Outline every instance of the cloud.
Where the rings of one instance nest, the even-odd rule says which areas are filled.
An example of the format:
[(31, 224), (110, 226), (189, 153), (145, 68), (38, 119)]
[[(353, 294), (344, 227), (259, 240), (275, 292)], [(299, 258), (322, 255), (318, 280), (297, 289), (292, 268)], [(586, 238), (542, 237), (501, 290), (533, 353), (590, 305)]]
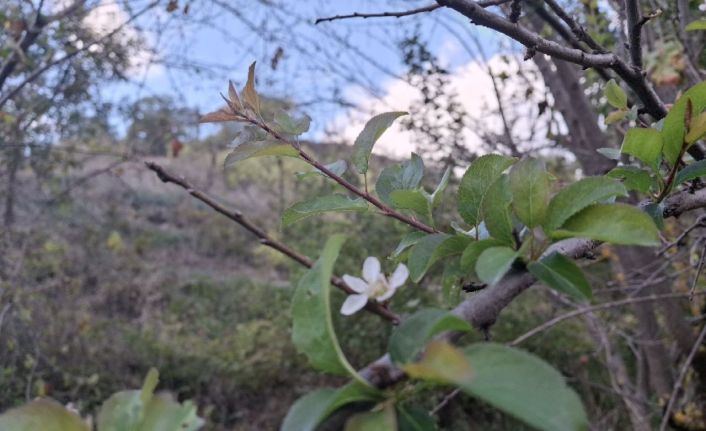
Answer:
[[(496, 76), (505, 71), (508, 77), (500, 85), (504, 109), (513, 122), (513, 135), (521, 143), (521, 149), (533, 148), (540, 144), (538, 137), (546, 136), (546, 125), (535, 121), (538, 113), (537, 105), (544, 99), (543, 89), (544, 85), (539, 74), (535, 73), (534, 64), (529, 62), (521, 64), (526, 79), (519, 78), (516, 73), (518, 66), (515, 61), (505, 61), (501, 56), (497, 55), (490, 59), (488, 63)], [(369, 117), (375, 114), (388, 111), (408, 111), (413, 104), (418, 102), (420, 95), (419, 90), (400, 80), (390, 80), (384, 86), (384, 95), (379, 99), (363, 96), (367, 92), (355, 87), (349, 87), (344, 93), (359, 106), (359, 110), (343, 112), (333, 119), (324, 129), (336, 131), (329, 136), (347, 142), (353, 142)], [(497, 111), (498, 105), (491, 78), (488, 74), (486, 65), (475, 60), (455, 69), (450, 76), (450, 85), (454, 90), (467, 113), (471, 124), (480, 125), (485, 129), (500, 135), (503, 131), (502, 121)], [(374, 153), (388, 155), (395, 157), (405, 157), (415, 150), (415, 139), (412, 133), (394, 124), (379, 140), (374, 149)], [(465, 134), (465, 143), (470, 149), (479, 150), (483, 143), (470, 126)], [(526, 90), (529, 86), (533, 87), (533, 92), (527, 96)]]

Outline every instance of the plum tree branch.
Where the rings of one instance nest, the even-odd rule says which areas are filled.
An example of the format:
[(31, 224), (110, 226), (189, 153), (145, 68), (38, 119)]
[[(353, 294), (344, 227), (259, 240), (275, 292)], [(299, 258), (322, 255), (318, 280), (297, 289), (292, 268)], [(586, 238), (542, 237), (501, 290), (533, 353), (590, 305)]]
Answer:
[[(495, 322), (502, 310), (523, 292), (533, 285), (536, 281), (535, 277), (525, 270), (514, 269), (492, 288), (485, 289), (463, 301), (452, 312), (470, 323), (478, 329), (484, 331), (491, 327)], [(362, 369), (359, 373), (375, 386), (382, 387), (389, 386), (405, 378), (404, 373), (391, 362), (390, 357), (386, 354)], [(663, 213), (665, 217), (675, 217), (683, 213), (706, 206), (706, 189), (701, 189), (692, 193), (687, 191), (676, 193), (664, 201), (665, 207)], [(570, 258), (577, 259), (584, 256), (599, 246), (601, 242), (583, 239), (571, 239), (557, 243), (549, 249), (546, 253), (559, 252)], [(446, 332), (440, 336), (450, 341), (456, 339), (459, 334)], [(644, 202), (640, 205), (648, 204)]]
[(554, 41), (547, 39), (536, 33), (495, 13), (488, 11), (477, 2), (472, 0), (437, 0), (438, 4), (452, 9), (467, 17), (475, 24), (492, 29), (505, 35), (524, 45), (530, 50), (540, 52), (555, 58), (577, 64), (586, 67), (611, 69), (628, 84), (642, 102), (646, 111), (656, 119), (661, 119), (666, 115), (667, 111), (663, 103), (647, 80), (640, 69), (628, 64), (614, 53), (589, 53), (577, 48), (564, 46)]
[[(226, 208), (204, 192), (192, 186), (185, 178), (172, 174), (158, 164), (147, 160), (144, 164), (156, 174), (163, 183), (172, 183), (187, 191), (190, 195), (241, 226), (257, 237), (260, 243), (281, 253), (305, 267), (310, 268), (314, 265), (314, 261), (308, 257), (294, 250), (285, 244), (275, 239), (264, 230), (249, 220), (239, 211)], [(396, 324), (400, 321), (399, 316), (375, 301), (368, 301), (365, 309), (384, 318)], [(330, 283), (348, 294), (355, 293), (342, 279), (332, 275)]]
[(430, 12), (442, 7), (438, 3), (425, 6), (405, 11), (393, 12), (367, 13), (360, 13), (356, 12), (351, 14), (338, 15), (316, 19), (315, 24), (316, 25), (323, 22), (328, 22), (347, 19), (358, 18), (366, 19), (371, 18), (391, 17), (400, 18), (417, 14)]

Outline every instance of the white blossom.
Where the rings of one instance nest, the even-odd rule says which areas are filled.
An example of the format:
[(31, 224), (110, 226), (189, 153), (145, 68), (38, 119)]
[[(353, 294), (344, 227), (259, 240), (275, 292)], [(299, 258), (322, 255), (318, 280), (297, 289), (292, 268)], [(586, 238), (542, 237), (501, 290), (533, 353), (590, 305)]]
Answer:
[(383, 302), (389, 299), (395, 292), (400, 287), (404, 284), (408, 277), (409, 273), (408, 268), (403, 264), (399, 264), (388, 280), (383, 273), (382, 275), (380, 261), (375, 257), (372, 256), (365, 259), (363, 266), (362, 273), (363, 279), (346, 274), (342, 277), (345, 282), (355, 293), (349, 295), (344, 302), (341, 308), (342, 315), (350, 315), (358, 311), (364, 307), (369, 300), (375, 300), (378, 302)]

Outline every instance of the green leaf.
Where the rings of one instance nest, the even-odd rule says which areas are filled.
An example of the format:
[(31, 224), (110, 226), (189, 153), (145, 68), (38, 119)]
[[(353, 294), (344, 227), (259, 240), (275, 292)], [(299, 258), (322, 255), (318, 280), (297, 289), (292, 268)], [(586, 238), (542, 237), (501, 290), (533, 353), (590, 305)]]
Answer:
[(423, 408), (417, 406), (404, 404), (397, 406), (399, 431), (434, 431), (438, 430), (435, 419)]
[(506, 245), (502, 241), (491, 238), (481, 240), (472, 242), (471, 242), (462, 253), (460, 262), (461, 270), (467, 272), (475, 272), (475, 268), (478, 257), (487, 249), (493, 247), (502, 246)]
[(429, 218), (431, 211), (431, 206), (430, 202), (421, 190), (417, 189), (415, 190), (394, 190), (390, 193), (390, 197), (393, 203), (393, 206), (397, 209), (402, 209), (411, 210), (425, 218)]
[[(334, 174), (338, 176), (342, 176), (346, 171), (348, 166), (346, 160), (337, 160), (337, 161), (324, 165), (324, 166)], [(295, 174), (299, 179), (311, 176), (320, 176), (329, 177), (318, 169), (314, 169), (314, 170), (306, 172), (299, 172)]]
[(456, 306), (461, 302), (462, 286), (462, 280), (466, 273), (460, 269), (460, 257), (455, 257), (444, 261), (444, 269), (442, 273), (441, 285), (442, 289), (442, 302), (445, 307), (452, 308)]
[(293, 324), (292, 339), (299, 352), (307, 356), (312, 366), (319, 370), (335, 374), (349, 374), (362, 383), (366, 382), (355, 371), (344, 356), (339, 344), (334, 330), (331, 313), (330, 294), (330, 280), (335, 262), (345, 239), (344, 235), (338, 234), (330, 237), (324, 247), (320, 257), (311, 269), (306, 272), (297, 285), (292, 302), (292, 314)]
[(255, 88), (255, 70), (256, 62), (254, 62), (249, 66), (247, 82), (244, 89), (242, 93), (243, 99), (246, 106), (259, 115), (260, 115), (260, 101), (259, 96)]
[(428, 344), (420, 361), (401, 365), (401, 369), (412, 378), (421, 379), (437, 383), (461, 385), (469, 383), (473, 377), (473, 371), (471, 365), (463, 352), (446, 341), (440, 340), (433, 340)]
[(706, 108), (706, 82), (701, 82), (688, 90), (676, 101), (664, 120), (661, 133), (663, 137), (665, 159), (672, 165), (676, 162), (685, 139), (685, 118), (688, 100), (691, 100), (693, 113), (702, 113)]
[(390, 205), (394, 205), (390, 197), (390, 193), (395, 190), (401, 190), (416, 189), (419, 185), (423, 176), (424, 166), (422, 159), (417, 155), (412, 152), (411, 159), (400, 164), (396, 164), (383, 169), (376, 183), (376, 192), (382, 201)]
[(633, 156), (642, 161), (646, 165), (654, 170), (658, 169), (660, 158), (663, 148), (662, 134), (657, 130), (649, 128), (631, 128), (626, 132), (620, 152)]
[(704, 19), (699, 19), (701, 20), (697, 20), (693, 21), (686, 26), (685, 30), (687, 31), (691, 31), (706, 30), (706, 20)]
[(588, 207), (573, 216), (568, 220), (557, 230), (551, 234), (556, 239), (575, 237), (582, 237), (616, 244), (648, 246), (658, 246), (659, 242), (658, 230), (651, 218), (641, 210), (629, 205), (617, 203), (613, 204), (597, 204)]
[(360, 174), (365, 174), (368, 169), (368, 161), (374, 145), (380, 137), (392, 124), (399, 116), (407, 115), (407, 112), (389, 112), (374, 116), (367, 122), (363, 129), (354, 142), (354, 148), (352, 158), (352, 162), (356, 170)]
[(650, 203), (641, 207), (645, 213), (649, 215), (659, 230), (664, 229), (664, 207), (663, 203)]
[(481, 205), (483, 198), (492, 184), (496, 181), (505, 170), (514, 163), (516, 159), (494, 154), (490, 154), (475, 159), (465, 173), (460, 182), (458, 193), (458, 209), (460, 214), (466, 223), (476, 227), (482, 220)]
[(355, 414), (348, 419), (344, 427), (344, 431), (398, 431), (397, 418), (394, 405), (390, 403), (386, 403), (381, 409), (375, 409), (369, 412)]
[(159, 394), (151, 398), (145, 411), (145, 416), (140, 426), (136, 431), (196, 431), (204, 425), (205, 421), (197, 416), (197, 409), (195, 405), (188, 401), (181, 404), (173, 400), (172, 397), (166, 394)]
[(620, 160), (620, 157), (621, 153), (619, 149), (603, 147), (604, 148), (599, 148), (595, 151), (607, 158), (613, 160)]
[(606, 125), (610, 125), (618, 122), (621, 121), (626, 118), (629, 113), (629, 111), (625, 110), (617, 110), (610, 112), (605, 118), (605, 123)]
[(445, 171), (439, 183), (434, 191), (431, 195), (432, 207), (433, 208), (437, 207), (441, 202), (442, 196), (448, 185), (449, 180), (451, 171), (451, 169), (449, 166)]
[(508, 247), (490, 247), (483, 251), (478, 258), (476, 264), (476, 273), (481, 281), (490, 285), (493, 285), (500, 281), (511, 267), (518, 255), (516, 251)]
[(560, 226), (573, 215), (588, 206), (618, 196), (627, 196), (627, 191), (621, 183), (613, 179), (605, 177), (587, 177), (576, 182), (560, 190), (552, 199), (549, 204), (545, 226), (548, 231), (554, 230)]
[(277, 126), (277, 129), (284, 134), (298, 136), (308, 131), (310, 127), (311, 119), (308, 115), (304, 114), (298, 118), (294, 118), (283, 109), (278, 109), (274, 115), (274, 121)]
[(510, 189), (512, 193), (512, 204), (514, 211), (517, 216), (527, 227), (532, 228), (542, 223), (544, 219), (550, 192), (549, 183), (549, 176), (546, 171), (544, 163), (540, 160), (531, 158), (525, 158), (514, 165), (509, 174), (509, 179)]
[(50, 399), (37, 399), (21, 406), (9, 410), (0, 415), (0, 430), (5, 431), (88, 431), (91, 430), (86, 423), (77, 415), (55, 401)]
[(391, 358), (395, 363), (404, 364), (413, 361), (424, 348), (427, 342), (434, 336), (442, 332), (451, 330), (467, 332), (473, 330), (469, 323), (445, 310), (430, 308), (420, 310), (404, 320), (400, 326), (394, 328), (389, 340), (388, 349)]
[(690, 145), (694, 143), (703, 137), (706, 133), (706, 112), (702, 112), (694, 118), (691, 121), (688, 132), (685, 137), (686, 143)]
[(514, 243), (513, 230), (513, 225), (510, 214), (510, 206), (512, 202), (512, 195), (509, 184), (509, 179), (507, 175), (501, 175), (489, 188), (481, 203), (481, 208), (482, 216), (488, 231), (492, 237), (501, 241), (506, 245), (511, 245)]
[(285, 210), (282, 216), (282, 226), (288, 226), (296, 222), (311, 216), (318, 215), (327, 212), (349, 212), (354, 211), (358, 212), (367, 210), (368, 206), (367, 202), (361, 198), (351, 199), (346, 196), (338, 194), (333, 195), (317, 197), (307, 201), (297, 203)]
[(702, 160), (695, 162), (688, 165), (677, 173), (675, 179), (675, 185), (678, 185), (688, 181), (690, 181), (700, 177), (706, 175), (706, 160)]
[(566, 257), (560, 253), (554, 253), (536, 262), (532, 262), (527, 266), (530, 272), (549, 287), (566, 294), (580, 301), (589, 301), (592, 297), (592, 290), (582, 271), (573, 260)]
[(204, 421), (197, 416), (197, 409), (192, 403), (188, 401), (181, 404), (173, 400), (171, 396), (167, 394), (153, 395), (158, 382), (158, 374), (156, 369), (151, 369), (146, 378), (141, 390), (132, 390), (122, 391), (114, 394), (103, 403), (97, 417), (97, 431), (168, 431), (175, 430), (196, 431), (204, 425)]
[(332, 413), (341, 407), (349, 403), (369, 401), (372, 402), (380, 400), (380, 396), (379, 392), (355, 382), (352, 382), (338, 389), (326, 388), (313, 391), (298, 399), (290, 408), (282, 424), (280, 431), (314, 431), (318, 425)]
[(562, 375), (550, 365), (536, 356), (520, 350), (493, 343), (478, 343), (465, 348), (465, 353), (473, 367), (474, 377), (469, 383), (461, 385), (461, 389), (469, 395), (474, 396), (540, 430), (549, 431), (583, 431), (588, 429), (589, 423), (580, 398), (566, 383)]
[(406, 235), (402, 239), (390, 257), (395, 258), (397, 257), (407, 249), (417, 243), (419, 240), (427, 235), (423, 232), (417, 231), (412, 231)]
[(622, 180), (627, 190), (634, 190), (646, 194), (650, 193), (657, 188), (657, 184), (653, 176), (646, 170), (633, 166), (621, 166), (615, 168), (606, 174), (606, 176)]
[(416, 283), (419, 282), (431, 266), (440, 259), (458, 254), (460, 255), (472, 239), (462, 235), (432, 234), (420, 240), (411, 249), (408, 261), (408, 266), (411, 280)]
[(299, 151), (295, 148), (288, 144), (284, 144), (278, 141), (270, 139), (262, 140), (248, 141), (246, 137), (237, 141), (231, 152), (226, 157), (224, 167), (230, 166), (242, 160), (249, 159), (255, 157), (278, 156), (299, 157)]
[(610, 105), (617, 109), (624, 110), (628, 110), (628, 104), (627, 106), (628, 99), (626, 94), (613, 78), (606, 83), (604, 89), (604, 93)]

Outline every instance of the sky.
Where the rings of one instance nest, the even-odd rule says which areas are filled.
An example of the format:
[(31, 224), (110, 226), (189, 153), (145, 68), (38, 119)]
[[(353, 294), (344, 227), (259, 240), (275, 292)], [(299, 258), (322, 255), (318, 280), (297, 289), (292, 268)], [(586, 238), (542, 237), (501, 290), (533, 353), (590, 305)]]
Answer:
[[(101, 90), (107, 99), (116, 101), (154, 95), (169, 95), (180, 104), (195, 108), (202, 114), (222, 106), (219, 92), (225, 92), (228, 78), (242, 86), (250, 63), (257, 60), (258, 90), (264, 94), (293, 100), (313, 119), (311, 131), (303, 137), (316, 140), (334, 139), (352, 141), (371, 114), (395, 110), (405, 110), (419, 93), (402, 79), (405, 69), (397, 41), (417, 30), (445, 67), (452, 72), (452, 82), (468, 112), (482, 116), (482, 110), (493, 107), (494, 94), (477, 52), (471, 52), (458, 41), (471, 32), (479, 38), (489, 61), (497, 65), (497, 52), (518, 48), (485, 29), (471, 24), (456, 12), (444, 10), (403, 18), (352, 19), (313, 25), (316, 18), (356, 12), (400, 11), (422, 6), (427, 2), (403, 0), (376, 1), (368, 0), (307, 0), (293, 1), (281, 0), (192, 2), (188, 14), (183, 14), (183, 0), (179, 10), (169, 13), (161, 6), (158, 10), (131, 24), (124, 37), (142, 36), (149, 48), (137, 54), (130, 72), (130, 82), (106, 86)], [(123, 5), (109, 0), (102, 0), (88, 21), (98, 31), (107, 31), (128, 17)], [(410, 136), (401, 130), (393, 128), (381, 139), (378, 151), (403, 157), (413, 149)], [(356, 108), (345, 108), (329, 102), (340, 94)], [(276, 68), (271, 63), (279, 50), (282, 54)], [(207, 126), (201, 129), (202, 134), (214, 131)], [(139, 8), (138, 1), (130, 3), (135, 10)], [(271, 3), (274, 7), (263, 7), (262, 2)]]

